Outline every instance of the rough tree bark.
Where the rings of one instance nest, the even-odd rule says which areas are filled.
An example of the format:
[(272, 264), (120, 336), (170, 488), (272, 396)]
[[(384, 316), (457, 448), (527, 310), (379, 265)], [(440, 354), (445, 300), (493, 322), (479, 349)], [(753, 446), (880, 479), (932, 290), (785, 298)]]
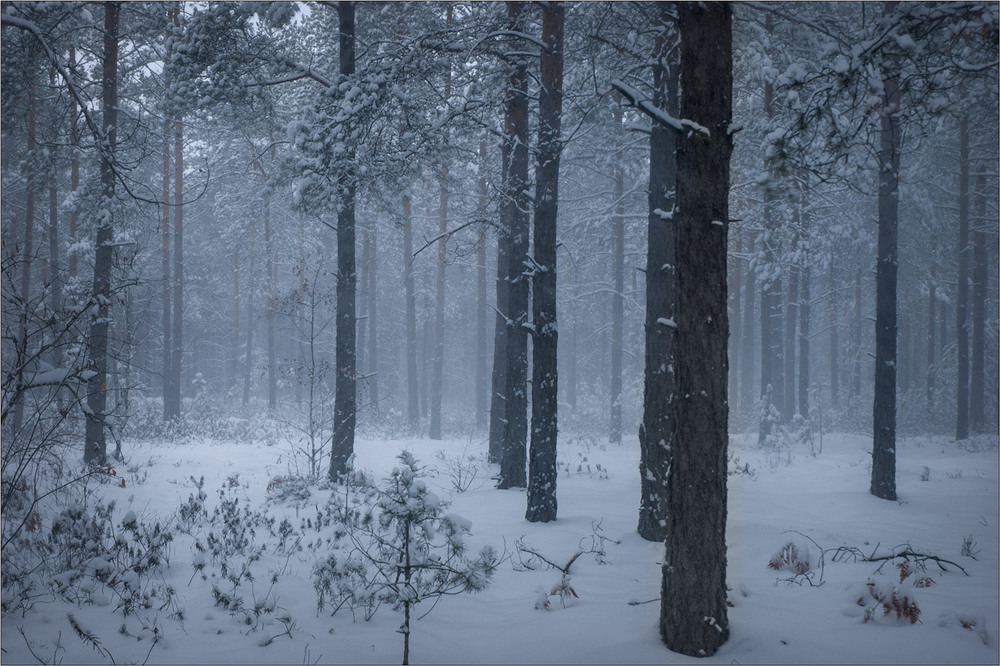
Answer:
[[(527, 329), (529, 281), (522, 271), (529, 252), (528, 145), (528, 126), (527, 65), (519, 57), (510, 73), (505, 102), (506, 107), (504, 137), (510, 156), (504, 187), (504, 199), (501, 213), (503, 225), (509, 234), (507, 305), (505, 312), (507, 331), (506, 375), (504, 416), (505, 424), (501, 455), (498, 488), (526, 487), (527, 413)], [(507, 3), (509, 25), (512, 33), (524, 33), (527, 16), (524, 3), (513, 1)], [(510, 45), (511, 52), (520, 49), (514, 36)]]
[(557, 519), (556, 482), (557, 419), (558, 399), (556, 283), (557, 267), (556, 234), (557, 220), (563, 68), (563, 32), (565, 9), (560, 2), (549, 2), (542, 7), (542, 40), (545, 45), (541, 52), (539, 107), (538, 152), (536, 168), (536, 194), (534, 202), (534, 258), (532, 288), (532, 320), (533, 326), (531, 431), (526, 519), (531, 522), (547, 522)]
[[(667, 499), (664, 486), (670, 463), (671, 449), (674, 438), (676, 397), (675, 392), (676, 298), (674, 196), (676, 181), (676, 132), (654, 119), (651, 129), (647, 233), (644, 395), (642, 419), (638, 434), (640, 446), (640, 500), (637, 530), (644, 539), (662, 542), (666, 535)], [(654, 41), (653, 66), (653, 105), (671, 115), (676, 115), (680, 69), (672, 24), (673, 5), (662, 1), (658, 5), (659, 33)]]
[[(171, 317), (172, 311), (171, 290), (172, 286), (170, 254), (171, 228), (170, 186), (171, 156), (170, 134), (171, 126), (166, 118), (163, 123), (162, 157), (161, 220), (161, 251), (162, 267), (161, 271), (162, 327), (163, 399), (163, 419), (166, 420), (172, 417), (172, 411), (169, 405), (169, 400), (173, 392), (170, 386), (172, 375), (171, 371), (172, 347), (171, 339), (172, 331)], [(234, 327), (234, 332), (240, 329)]]
[[(355, 208), (356, 176), (354, 164), (354, 150), (350, 149), (338, 179), (340, 195), (337, 217), (337, 253), (335, 373), (334, 423), (329, 476), (335, 481), (348, 471), (349, 461), (353, 455), (356, 419), (356, 288)], [(341, 77), (347, 79), (355, 73), (355, 2), (339, 2), (337, 6), (339, 25), (339, 60)]]
[(111, 278), (113, 258), (115, 177), (113, 163), (117, 139), (118, 105), (118, 51), (120, 2), (105, 2), (102, 66), (102, 147), (100, 153), (101, 209), (95, 243), (96, 251), (92, 293), (97, 304), (96, 315), (91, 320), (88, 355), (88, 366), (94, 373), (88, 383), (85, 438), (84, 462), (93, 467), (100, 467), (106, 464), (106, 438), (105, 425), (107, 394), (108, 332), (111, 302)]
[(727, 3), (680, 3), (677, 8), (681, 35), (681, 117), (698, 123), (705, 131), (693, 130), (677, 143), (676, 245), (683, 250), (676, 253), (677, 313), (676, 353), (677, 381), (676, 427), (667, 482), (668, 511), (661, 594), (660, 635), (670, 650), (690, 656), (712, 656), (729, 636), (726, 600), (726, 529), (728, 417), (727, 388), (728, 361), (727, 258), (729, 163), (731, 153), (732, 65), (731, 6)]
[[(871, 493), (881, 499), (896, 500), (895, 475), (896, 392), (897, 270), (898, 182), (900, 161), (901, 139), (899, 117), (900, 97), (898, 76), (890, 68), (884, 75), (885, 104), (880, 120), (878, 223), (878, 255), (876, 281), (875, 382), (873, 408), (873, 439), (871, 485)], [(888, 15), (892, 10), (892, 4), (886, 2), (885, 11)]]

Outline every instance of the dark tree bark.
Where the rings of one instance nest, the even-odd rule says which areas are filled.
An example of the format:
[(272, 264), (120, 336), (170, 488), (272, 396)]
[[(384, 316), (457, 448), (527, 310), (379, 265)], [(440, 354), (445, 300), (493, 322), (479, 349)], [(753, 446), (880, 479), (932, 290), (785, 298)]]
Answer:
[[(620, 443), (622, 435), (622, 407), (621, 402), (624, 313), (624, 244), (625, 240), (624, 227), (624, 180), (623, 151), (620, 143), (615, 153), (614, 206), (615, 213), (612, 217), (612, 272), (614, 283), (614, 291), (612, 295), (612, 321), (611, 354), (609, 443)], [(614, 120), (616, 129), (621, 127), (624, 115), (620, 104), (614, 110)]]
[(986, 178), (984, 174), (978, 174), (976, 184), (977, 213), (972, 236), (973, 247), (972, 344), (969, 411), (970, 431), (977, 434), (985, 432), (985, 350), (987, 281), (988, 273), (985, 225), (987, 224), (986, 211)]
[(407, 410), (408, 422), (411, 428), (416, 428), (420, 417), (417, 366), (417, 331), (414, 287), (412, 243), (412, 211), (411, 200), (409, 194), (404, 194), (402, 199), (403, 221), (403, 247), (404, 287), (406, 307), (406, 366), (407, 388)]
[(118, 109), (118, 76), (119, 2), (105, 2), (102, 68), (102, 145), (100, 161), (101, 195), (102, 213), (96, 235), (96, 252), (92, 295), (97, 304), (96, 317), (91, 319), (88, 355), (88, 367), (95, 373), (88, 382), (84, 461), (92, 467), (101, 467), (107, 463), (105, 426), (107, 394), (108, 334), (111, 301), (111, 279), (113, 257), (115, 176), (113, 163), (117, 139)]
[[(162, 267), (161, 271), (162, 283), (161, 297), (162, 301), (162, 333), (163, 347), (162, 351), (163, 375), (163, 420), (172, 419), (173, 411), (170, 405), (170, 398), (174, 393), (170, 385), (172, 379), (171, 364), (173, 347), (171, 342), (172, 328), (171, 318), (172, 312), (171, 290), (172, 286), (170, 254), (171, 228), (170, 184), (171, 156), (170, 134), (171, 126), (168, 120), (164, 120), (163, 126), (162, 157), (161, 222), (161, 249)], [(240, 329), (234, 327), (234, 333)]]
[(958, 277), (956, 309), (957, 357), (957, 386), (956, 401), (957, 407), (956, 430), (956, 440), (966, 439), (969, 434), (969, 329), (968, 325), (969, 283), (969, 265), (970, 253), (968, 244), (969, 232), (969, 137), (968, 118), (964, 116), (960, 119), (959, 136), (960, 147), (959, 166), (959, 234), (957, 247)]
[[(795, 260), (788, 265), (788, 289), (784, 312), (784, 337), (783, 364), (784, 379), (782, 383), (784, 387), (784, 403), (781, 409), (787, 421), (797, 413), (796, 400), (795, 377), (796, 361), (795, 357), (797, 337), (796, 335), (799, 300), (799, 280), (800, 268)], [(793, 218), (793, 232), (791, 241), (792, 253), (796, 254), (798, 250), (798, 230), (794, 229), (797, 221)]]
[[(27, 147), (28, 153), (25, 171), (25, 222), (22, 240), (20, 293), (25, 309), (21, 317), (18, 328), (18, 341), (19, 353), (29, 354), (32, 347), (26, 323), (32, 288), (32, 272), (34, 268), (34, 258), (35, 179), (34, 158), (37, 149), (36, 134), (37, 105), (33, 79), (28, 81)], [(20, 433), (24, 418), (24, 395), (22, 392), (17, 398), (14, 409), (12, 433)]]
[[(237, 248), (233, 251), (232, 270), (232, 303), (233, 307), (232, 312), (233, 317), (232, 323), (234, 335), (229, 336), (230, 340), (229, 363), (230, 370), (229, 377), (229, 389), (235, 388), (237, 381), (237, 374), (239, 347), (238, 336), (234, 333), (240, 330), (239, 279), (239, 249)], [(169, 313), (169, 301), (165, 302), (165, 312)]]
[(377, 255), (378, 251), (377, 234), (377, 229), (373, 228), (370, 232), (369, 262), (367, 268), (369, 275), (368, 280), (369, 286), (367, 310), (368, 314), (367, 325), (368, 363), (368, 372), (366, 382), (368, 386), (369, 397), (375, 418), (378, 418), (380, 397), (379, 392), (378, 355), (378, 343), (377, 333), (378, 329), (377, 304)]
[[(504, 414), (505, 424), (502, 446), (498, 488), (526, 487), (527, 411), (527, 329), (529, 282), (523, 271), (523, 262), (527, 259), (529, 250), (528, 147), (528, 120), (527, 67), (521, 58), (513, 66), (509, 77), (505, 103), (506, 108), (504, 138), (510, 158), (504, 185), (504, 198), (501, 212), (502, 224), (509, 232), (508, 277), (506, 320), (507, 361)], [(509, 24), (512, 32), (524, 32), (527, 17), (524, 3), (512, 1), (507, 3)], [(520, 50), (520, 46), (513, 42), (510, 47), (512, 51)]]
[[(80, 111), (74, 97), (70, 104), (70, 189), (73, 194), (74, 204), (70, 210), (69, 231), (70, 242), (74, 244), (77, 240), (78, 208), (76, 197), (79, 187), (79, 145), (78, 120)], [(76, 252), (71, 252), (69, 258), (69, 278), (76, 278), (78, 269), (78, 258)], [(76, 61), (75, 47), (70, 44), (69, 53), (70, 71), (75, 73)]]
[[(491, 462), (498, 462), (502, 459), (503, 444), (506, 427), (506, 417), (507, 329), (506, 318), (509, 287), (509, 270), (510, 236), (507, 230), (501, 225), (497, 231), (496, 317), (495, 322), (493, 360), (491, 376), (490, 410), (488, 456)], [(505, 183), (509, 169), (510, 153), (508, 142), (504, 142), (502, 149), (503, 177)]]
[[(749, 413), (752, 405), (756, 404), (757, 396), (754, 386), (755, 365), (754, 324), (754, 306), (756, 286), (755, 273), (748, 268), (745, 273), (743, 295), (744, 300), (742, 311), (743, 318), (741, 334), (742, 345), (740, 377), (741, 387), (741, 405), (744, 412)], [(745, 238), (747, 256), (752, 256), (754, 252), (754, 238), (749, 228), (744, 228), (742, 232)]]
[[(800, 414), (805, 418), (809, 418), (810, 353), (811, 279), (811, 271), (809, 249), (808, 243), (801, 251), (802, 260), (800, 278), (800, 288), (798, 314), (799, 318), (798, 405)], [(806, 208), (807, 200), (808, 182), (801, 182), (801, 195), (799, 203), (800, 211), (800, 219), (804, 236), (809, 237), (807, 232), (809, 220)]]
[[(356, 177), (353, 147), (348, 153), (344, 167), (338, 177), (340, 196), (337, 218), (336, 339), (335, 346), (335, 388), (333, 437), (331, 445), (330, 479), (337, 480), (348, 471), (349, 461), (353, 455), (356, 419), (356, 250), (355, 205)], [(355, 73), (355, 2), (338, 2), (337, 7), (339, 22), (339, 60), (341, 77), (347, 79)]]
[[(875, 379), (873, 410), (873, 437), (871, 493), (883, 499), (895, 501), (896, 360), (897, 308), (897, 267), (898, 183), (901, 142), (899, 114), (900, 97), (898, 76), (890, 68), (884, 76), (885, 104), (880, 120), (878, 223), (878, 260), (877, 265)], [(885, 11), (888, 15), (892, 10), (892, 4), (886, 3)]]
[(549, 2), (542, 7), (542, 40), (546, 47), (541, 52), (540, 69), (538, 155), (536, 167), (536, 194), (534, 202), (534, 264), (532, 286), (533, 351), (532, 356), (532, 411), (526, 519), (531, 522), (547, 522), (557, 519), (556, 485), (557, 481), (556, 459), (558, 394), (556, 285), (557, 265), (556, 237), (558, 198), (563, 69), (563, 32), (565, 9), (561, 2)]
[(171, 351), (171, 375), (170, 418), (180, 418), (182, 407), (183, 328), (184, 269), (183, 248), (183, 121), (179, 117), (174, 124), (174, 175), (173, 184), (174, 188), (173, 205), (173, 289)]
[[(676, 325), (675, 222), (673, 218), (676, 178), (676, 132), (654, 119), (651, 129), (647, 231), (644, 398), (642, 419), (638, 434), (640, 446), (640, 500), (637, 530), (644, 539), (663, 542), (666, 534), (668, 508), (665, 487), (675, 429), (676, 386), (675, 363)], [(674, 7), (662, 1), (658, 6), (658, 33), (654, 43), (653, 64), (653, 104), (671, 115), (676, 115), (678, 107), (678, 80), (680, 69), (672, 24)]]
[[(934, 397), (934, 369), (936, 344), (935, 340), (936, 324), (937, 276), (937, 269), (936, 260), (932, 260), (929, 272), (930, 277), (928, 293), (928, 335), (927, 358), (926, 387), (926, 399), (928, 408), (933, 407)], [(932, 241), (932, 256), (936, 257), (937, 251), (937, 244)]]
[(676, 436), (673, 443), (667, 487), (668, 505), (661, 597), (660, 634), (669, 650), (691, 656), (712, 656), (729, 636), (726, 600), (726, 531), (728, 412), (726, 379), (728, 374), (727, 254), (729, 171), (731, 149), (732, 69), (731, 6), (726, 3), (681, 3), (677, 6), (681, 36), (681, 117), (699, 123), (706, 131), (692, 130), (678, 143), (676, 245), (683, 250), (676, 253), (677, 312), (676, 355), (677, 377)]
[[(486, 253), (486, 237), (485, 230), (480, 230), (477, 241), (477, 280), (476, 363), (476, 427), (481, 430), (487, 426), (489, 394), (487, 360), (487, 306)], [(486, 176), (486, 142), (484, 138), (479, 145), (480, 169), (478, 184), (478, 214), (481, 220), (485, 220), (488, 190)]]
[[(271, 226), (271, 197), (268, 174), (262, 169), (264, 180), (262, 186), (264, 190), (263, 201), (263, 217), (265, 252), (266, 320), (267, 385), (268, 408), (271, 412), (276, 408), (277, 384), (276, 334), (275, 325), (276, 273), (274, 263), (274, 250)], [(273, 165), (275, 156), (275, 149), (273, 141), (273, 131), (270, 136), (272, 144), (271, 155)]]
[[(771, 403), (785, 409), (784, 363), (782, 337), (782, 288), (781, 277), (776, 269), (780, 247), (779, 230), (780, 220), (776, 220), (773, 187), (769, 182), (764, 192), (762, 248), (765, 269), (767, 273), (761, 280), (761, 304), (760, 309), (761, 327), (761, 396), (767, 396), (770, 387)], [(764, 83), (763, 99), (764, 111), (769, 121), (775, 116), (773, 84), (769, 80)], [(770, 434), (771, 422), (766, 416), (767, 412), (762, 409), (759, 438), (762, 443)], [(769, 35), (773, 32), (772, 16), (768, 14), (765, 18), (765, 29)], [(783, 421), (789, 414), (782, 414)]]
[[(860, 269), (855, 271), (854, 292), (854, 325), (852, 331), (853, 336), (851, 344), (852, 356), (851, 395), (859, 398), (861, 391), (861, 364), (862, 360), (861, 333), (863, 322), (862, 293), (862, 274)], [(839, 362), (837, 366), (839, 373)]]
[(434, 339), (432, 355), (429, 438), (433, 440), (440, 440), (442, 436), (442, 413), (445, 318), (444, 314), (446, 293), (445, 275), (446, 271), (448, 208), (449, 200), (448, 183), (449, 167), (444, 163), (441, 167), (441, 177), (439, 197), (437, 254), (435, 292), (435, 300)]
[[(50, 161), (49, 166), (50, 172), (48, 192), (49, 213), (48, 236), (48, 284), (50, 285), (49, 306), (53, 312), (57, 313), (62, 310), (62, 290), (63, 286), (62, 267), (60, 252), (60, 242), (58, 208), (58, 197), (56, 151), (50, 149)], [(60, 346), (53, 346), (53, 365), (58, 368), (61, 363), (61, 350)], [(49, 76), (49, 83), (51, 88), (55, 89), (55, 69), (50, 69)], [(51, 126), (55, 128), (55, 120)]]

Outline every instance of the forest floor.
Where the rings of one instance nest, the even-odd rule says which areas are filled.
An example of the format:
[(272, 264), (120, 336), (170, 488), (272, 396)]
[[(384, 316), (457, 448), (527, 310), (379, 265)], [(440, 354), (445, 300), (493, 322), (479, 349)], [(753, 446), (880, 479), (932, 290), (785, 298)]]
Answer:
[[(411, 663), (841, 663), (998, 663), (998, 505), (998, 449), (996, 436), (974, 438), (960, 445), (940, 436), (900, 438), (897, 454), (898, 502), (883, 501), (869, 494), (870, 437), (827, 433), (820, 442), (760, 450), (754, 434), (732, 436), (727, 530), (730, 639), (713, 658), (697, 660), (667, 651), (658, 637), (659, 601), (647, 603), (659, 596), (661, 545), (640, 540), (635, 530), (639, 497), (637, 440), (610, 446), (602, 438), (562, 433), (559, 447), (558, 520), (545, 525), (525, 522), (525, 491), (496, 491), (481, 439), (356, 441), (357, 465), (383, 479), (405, 447), (425, 466), (428, 486), (471, 524), (470, 546), (492, 545), (504, 557), (486, 591), (447, 597), (417, 606), (411, 634)], [(319, 533), (312, 522), (331, 492), (281, 481), (302, 461), (284, 440), (245, 443), (188, 438), (182, 442), (126, 442), (126, 460), (109, 482), (91, 487), (92, 513), (100, 499), (116, 501), (107, 521), (117, 534), (134, 538), (137, 550), (159, 547), (164, 558), (141, 579), (113, 570), (116, 562), (81, 560), (75, 602), (51, 593), (41, 594), (27, 612), (9, 612), (2, 618), (2, 663), (401, 663), (401, 613), (384, 604), (370, 620), (344, 607), (334, 616), (318, 611), (312, 571), (326, 553), (315, 545)], [(549, 597), (548, 607), (537, 608), (562, 575), (525, 552), (525, 547), (562, 566), (581, 550), (569, 573), (575, 595)], [(243, 541), (217, 560), (196, 551), (210, 532)], [(256, 612), (227, 610), (212, 586), (222, 590)], [(174, 532), (172, 542), (156, 541), (155, 522)], [(251, 573), (235, 582), (223, 580), (223, 568)], [(908, 551), (941, 559), (902, 558), (874, 559)], [(141, 592), (123, 605), (124, 580)], [(225, 500), (230, 518), (211, 517)], [(204, 476), (204, 498), (198, 501), (196, 480)], [(40, 530), (49, 529), (55, 517), (42, 515)], [(133, 533), (122, 525), (135, 518)]]

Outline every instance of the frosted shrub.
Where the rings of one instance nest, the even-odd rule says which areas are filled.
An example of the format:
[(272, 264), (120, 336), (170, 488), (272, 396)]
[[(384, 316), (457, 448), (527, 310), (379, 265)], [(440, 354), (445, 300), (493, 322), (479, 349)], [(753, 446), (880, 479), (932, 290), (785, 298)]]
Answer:
[(408, 664), (412, 609), (420, 603), (453, 594), (480, 591), (488, 585), (498, 563), (498, 557), (492, 547), (485, 547), (475, 556), (467, 555), (465, 539), (471, 528), (471, 522), (445, 511), (448, 505), (427, 488), (422, 469), (410, 452), (404, 451), (397, 457), (400, 463), (381, 484), (376, 485), (364, 475), (352, 474), (342, 497), (339, 523), (335, 523), (334, 552), (314, 570), (314, 582), (321, 610), (330, 602), (335, 614), (341, 607), (364, 608), (368, 620), (383, 602), (403, 612), (404, 618), (400, 631), (404, 637), (403, 664)]

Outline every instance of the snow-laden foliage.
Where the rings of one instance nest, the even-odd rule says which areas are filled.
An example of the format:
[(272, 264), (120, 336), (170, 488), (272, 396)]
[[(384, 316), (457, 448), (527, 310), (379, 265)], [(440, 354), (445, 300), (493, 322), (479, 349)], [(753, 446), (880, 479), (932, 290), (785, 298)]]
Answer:
[(314, 569), (314, 581), (320, 609), (331, 608), (334, 615), (343, 607), (365, 609), (365, 618), (369, 620), (382, 602), (403, 611), (404, 660), (407, 664), (412, 610), (422, 602), (436, 601), (442, 596), (481, 591), (489, 584), (499, 560), (493, 548), (486, 545), (477, 554), (467, 553), (465, 538), (471, 529), (471, 522), (446, 510), (449, 504), (428, 488), (423, 472), (413, 454), (405, 450), (398, 455), (399, 464), (381, 484), (376, 484), (366, 474), (352, 473), (341, 490), (333, 495), (327, 512), (341, 520), (335, 527), (334, 552)]

